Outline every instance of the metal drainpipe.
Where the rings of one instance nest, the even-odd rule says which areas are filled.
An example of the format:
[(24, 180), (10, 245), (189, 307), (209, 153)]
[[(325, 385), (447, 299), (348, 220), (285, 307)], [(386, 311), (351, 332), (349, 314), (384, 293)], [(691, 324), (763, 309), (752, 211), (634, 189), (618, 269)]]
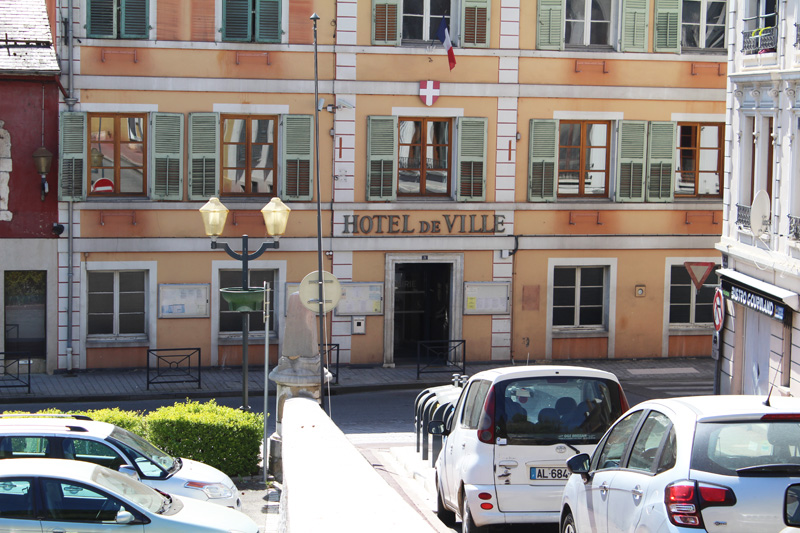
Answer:
[[(73, 202), (70, 198), (68, 205), (68, 219), (67, 223), (68, 233), (67, 276), (67, 304), (66, 308), (67, 318), (66, 361), (66, 369), (71, 374), (73, 369), (73, 337), (72, 325), (73, 285), (73, 216)], [(73, 70), (74, 50), (73, 15), (73, 0), (68, 0), (67, 24), (68, 50), (68, 63), (67, 67), (69, 84), (68, 96), (65, 100), (69, 111), (73, 111), (76, 100), (74, 96), (74, 74)]]

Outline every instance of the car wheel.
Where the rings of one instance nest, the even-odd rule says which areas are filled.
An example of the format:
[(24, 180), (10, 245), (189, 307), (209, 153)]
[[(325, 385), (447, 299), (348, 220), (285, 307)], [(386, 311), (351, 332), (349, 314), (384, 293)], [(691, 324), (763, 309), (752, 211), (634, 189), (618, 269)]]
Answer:
[(438, 518), (442, 521), (442, 523), (448, 526), (452, 526), (455, 522), (455, 512), (451, 511), (445, 507), (441, 493), (441, 489), (437, 481), (437, 503), (436, 514)]
[(561, 529), (561, 533), (576, 533), (576, 530), (573, 515), (569, 512), (564, 518), (562, 522)]
[(462, 533), (481, 533), (486, 531), (488, 529), (485, 527), (479, 527), (475, 524), (468, 506), (466, 499), (464, 498), (462, 501), (462, 510), (461, 514), (462, 518)]

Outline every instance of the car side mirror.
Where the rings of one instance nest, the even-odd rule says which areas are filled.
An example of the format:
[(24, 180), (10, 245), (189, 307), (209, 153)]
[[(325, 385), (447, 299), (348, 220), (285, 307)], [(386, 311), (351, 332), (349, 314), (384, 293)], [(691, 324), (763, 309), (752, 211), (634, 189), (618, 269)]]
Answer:
[(444, 421), (438, 420), (434, 420), (429, 422), (428, 427), (428, 433), (433, 435), (437, 435), (446, 436), (449, 432), (446, 427)]
[(589, 472), (591, 457), (586, 453), (581, 453), (571, 457), (566, 464), (568, 470), (573, 474), (579, 474), (585, 483), (588, 483), (591, 479)]
[(115, 521), (118, 524), (127, 524), (131, 523), (135, 520), (135, 516), (129, 511), (122, 510), (117, 513)]
[(139, 481), (141, 480), (136, 469), (132, 466), (127, 464), (119, 465), (118, 471), (123, 474), (127, 475)]

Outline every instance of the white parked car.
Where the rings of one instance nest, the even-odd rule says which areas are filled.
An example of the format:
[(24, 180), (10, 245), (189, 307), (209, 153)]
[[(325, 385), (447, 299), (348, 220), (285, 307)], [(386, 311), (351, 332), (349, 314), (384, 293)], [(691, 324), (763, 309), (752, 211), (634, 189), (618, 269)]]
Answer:
[(679, 532), (700, 531), (734, 533), (777, 533), (789, 526), (800, 526), (800, 398), (771, 397), (766, 404), (764, 396), (704, 396), (647, 401), (633, 407), (609, 430), (592, 455), (580, 454), (569, 459), (568, 466), (572, 474), (565, 488), (562, 500), (561, 529), (563, 533), (600, 532)]
[(444, 446), (435, 464), (438, 501), (437, 515), (446, 523), (454, 521), (456, 514), (462, 518), (462, 533), (473, 533), (493, 524), (536, 523), (558, 523), (561, 494), (569, 474), (564, 463), (571, 454), (591, 451), (610, 425), (629, 407), (616, 376), (608, 372), (583, 367), (537, 365), (500, 368), (477, 373), (466, 383), (449, 422), (434, 421), (428, 426), (431, 433), (445, 435)]
[(258, 533), (258, 526), (242, 512), (189, 498), (184, 498), (157, 491), (126, 475), (92, 463), (59, 459), (12, 459), (3, 461), (0, 470), (0, 533), (43, 531), (137, 531), (146, 533)]
[(17, 458), (61, 458), (92, 462), (133, 476), (151, 487), (170, 493), (210, 502), (240, 510), (241, 502), (237, 488), (229, 476), (215, 468), (200, 462), (171, 456), (137, 435), (111, 424), (92, 420), (85, 416), (57, 415), (26, 417), (15, 415), (0, 415), (0, 459)]

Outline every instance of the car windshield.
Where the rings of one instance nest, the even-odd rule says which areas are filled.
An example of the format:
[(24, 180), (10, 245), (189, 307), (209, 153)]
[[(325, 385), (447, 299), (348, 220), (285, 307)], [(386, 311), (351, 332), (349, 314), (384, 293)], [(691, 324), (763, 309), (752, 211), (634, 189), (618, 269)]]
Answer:
[(597, 378), (552, 376), (510, 380), (496, 384), (497, 401), (495, 417), (498, 437), (506, 437), (510, 444), (581, 444), (596, 443), (610, 426), (621, 414), (621, 402), (618, 385), (610, 380)]
[(131, 477), (109, 469), (101, 467), (97, 467), (92, 475), (91, 479), (100, 486), (110, 491), (122, 496), (131, 502), (151, 512), (156, 513), (163, 507), (165, 498), (156, 491)]
[(175, 458), (166, 453), (139, 436), (121, 428), (115, 427), (112, 431), (109, 438), (122, 447), (135, 463), (145, 477), (165, 478), (180, 468), (180, 459)]
[(698, 423), (695, 432), (695, 442), (692, 455), (691, 468), (697, 470), (725, 475), (754, 476), (800, 476), (800, 424), (796, 421), (740, 421), (738, 422), (718, 422)]

